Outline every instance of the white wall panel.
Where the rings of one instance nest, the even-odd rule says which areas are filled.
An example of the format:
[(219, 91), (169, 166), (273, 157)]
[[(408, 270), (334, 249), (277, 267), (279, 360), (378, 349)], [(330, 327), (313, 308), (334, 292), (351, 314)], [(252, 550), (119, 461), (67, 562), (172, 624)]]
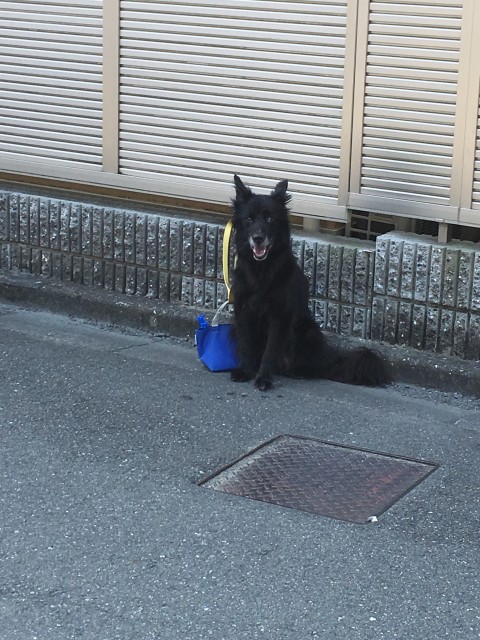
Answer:
[(238, 171), (250, 185), (268, 186), (278, 179), (287, 178), (306, 209), (320, 213), (322, 203), (338, 204), (347, 1), (317, 0), (313, 2), (261, 2), (212, 0), (196, 3), (173, 0), (164, 3), (123, 0), (121, 4), (120, 163), (120, 171), (126, 175), (177, 181), (183, 196), (194, 196), (198, 189), (207, 188), (223, 194), (227, 184), (231, 190), (232, 174)]
[(0, 0), (0, 159), (2, 168), (8, 168), (10, 161), (41, 162), (58, 166), (100, 168), (102, 156), (102, 0), (72, 0), (68, 2), (35, 0), (10, 2)]

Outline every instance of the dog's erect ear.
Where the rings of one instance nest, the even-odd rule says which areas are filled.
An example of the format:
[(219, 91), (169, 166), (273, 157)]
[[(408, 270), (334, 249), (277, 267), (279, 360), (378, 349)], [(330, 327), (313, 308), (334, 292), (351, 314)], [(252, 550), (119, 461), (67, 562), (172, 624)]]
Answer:
[(253, 193), (250, 188), (245, 185), (237, 174), (234, 175), (234, 180), (236, 191), (236, 196), (237, 200), (245, 202), (252, 197)]
[(287, 202), (291, 198), (287, 195), (288, 181), (286, 179), (279, 182), (275, 187), (271, 193), (271, 195), (273, 198)]

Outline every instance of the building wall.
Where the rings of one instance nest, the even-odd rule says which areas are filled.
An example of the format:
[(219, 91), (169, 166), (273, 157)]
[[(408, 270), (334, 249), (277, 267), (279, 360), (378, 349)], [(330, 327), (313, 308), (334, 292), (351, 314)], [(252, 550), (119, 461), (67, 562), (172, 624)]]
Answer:
[(263, 2), (206, 0), (200, 4), (178, 0), (144, 3), (128, 0), (0, 1), (0, 171), (214, 203), (229, 202), (232, 173), (237, 172), (257, 189), (287, 177), (291, 182), (295, 214), (344, 223), (351, 209), (480, 227), (480, 3), (476, 0), (436, 0), (428, 3), (415, 0), (324, 0)]
[[(22, 271), (66, 282), (72, 282), (133, 296), (144, 296), (166, 302), (213, 310), (227, 298), (222, 269), (223, 225), (172, 214), (167, 210), (150, 213), (0, 190), (0, 264), (3, 271)], [(322, 328), (344, 335), (399, 344), (469, 359), (480, 359), (480, 246), (470, 243), (451, 243), (441, 246), (432, 237), (409, 234), (390, 233), (379, 237), (376, 243), (327, 235), (310, 236), (294, 233), (293, 249), (309, 280), (312, 312)]]

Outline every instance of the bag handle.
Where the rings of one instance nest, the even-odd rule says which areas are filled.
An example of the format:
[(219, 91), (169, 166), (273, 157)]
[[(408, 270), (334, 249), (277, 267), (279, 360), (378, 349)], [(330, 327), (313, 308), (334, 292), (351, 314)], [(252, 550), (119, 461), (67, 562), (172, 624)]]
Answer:
[(214, 326), (218, 326), (219, 322), (219, 317), (222, 312), (229, 303), (229, 299), (227, 299), (217, 310), (212, 320), (211, 326), (214, 327)]
[[(229, 220), (226, 225), (223, 238), (223, 254), (222, 258), (223, 271), (224, 279), (227, 290), (227, 303), (233, 303), (233, 292), (231, 288), (230, 280), (229, 275), (229, 251), (231, 236), (233, 228), (233, 224), (232, 220)], [(219, 311), (224, 308), (225, 304), (219, 308)]]

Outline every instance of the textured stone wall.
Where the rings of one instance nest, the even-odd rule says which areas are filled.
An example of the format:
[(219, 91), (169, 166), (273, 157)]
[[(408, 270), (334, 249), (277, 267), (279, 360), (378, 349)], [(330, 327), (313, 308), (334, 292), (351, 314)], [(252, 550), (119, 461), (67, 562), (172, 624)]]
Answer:
[[(5, 191), (0, 192), (0, 265), (3, 270), (16, 270), (132, 295), (145, 296), (162, 301), (209, 309), (217, 308), (226, 298), (222, 267), (223, 225), (176, 216), (165, 210), (155, 213), (146, 213)], [(322, 328), (345, 335), (407, 345), (422, 349), (473, 359), (480, 358), (480, 246), (469, 243), (437, 244), (433, 238), (408, 234), (390, 233), (378, 238), (376, 243), (327, 235), (315, 237), (297, 234), (293, 238), (293, 249), (310, 283), (311, 309)]]
[(376, 244), (376, 259), (371, 339), (412, 346), (416, 348), (471, 359), (480, 359), (480, 245), (466, 242), (452, 242), (444, 245), (438, 244), (432, 237), (392, 232), (379, 237)]

